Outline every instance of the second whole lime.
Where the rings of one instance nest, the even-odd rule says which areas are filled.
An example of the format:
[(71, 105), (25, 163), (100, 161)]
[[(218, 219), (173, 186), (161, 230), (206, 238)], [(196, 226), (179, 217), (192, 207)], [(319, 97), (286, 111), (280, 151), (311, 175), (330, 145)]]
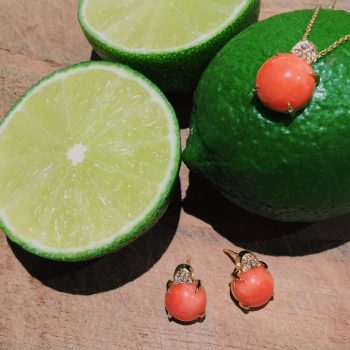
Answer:
[[(262, 216), (283, 221), (315, 221), (350, 212), (350, 42), (345, 43), (315, 63), (313, 68), (320, 78), (312, 99), (307, 107), (294, 116), (273, 112), (262, 105), (252, 91), (258, 69), (268, 59), (278, 52), (288, 52), (301, 38), (312, 15), (312, 10), (303, 10), (275, 16), (252, 26), (230, 41), (211, 63), (203, 75), (196, 92), (191, 122), (191, 131), (184, 154), (185, 163), (193, 170), (202, 174), (216, 186), (224, 196), (237, 205)], [(322, 10), (308, 39), (316, 44), (320, 51), (350, 32), (350, 14), (343, 11)]]

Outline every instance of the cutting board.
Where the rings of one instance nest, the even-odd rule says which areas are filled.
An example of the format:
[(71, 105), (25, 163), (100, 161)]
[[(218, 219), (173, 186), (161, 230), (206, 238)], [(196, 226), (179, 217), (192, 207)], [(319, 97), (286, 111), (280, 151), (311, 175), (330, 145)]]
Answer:
[[(205, 350), (228, 349), (322, 349), (341, 350), (350, 349), (350, 215), (312, 224), (291, 224), (274, 222), (255, 216), (232, 205), (219, 194), (208, 182), (193, 174), (183, 164), (180, 175), (180, 181), (168, 211), (156, 227), (132, 244), (117, 253), (89, 262), (71, 264), (48, 261), (32, 256), (8, 241), (4, 234), (0, 236), (0, 349), (152, 349), (197, 349)], [(76, 20), (77, 0), (0, 0), (0, 116), (4, 115), (11, 105), (25, 90), (44, 75), (70, 64), (91, 59), (92, 52)], [(258, 311), (243, 312), (230, 297), (229, 284), (233, 264), (222, 252), (223, 248), (252, 250), (268, 263), (275, 279), (276, 289), (274, 300)], [(184, 261), (190, 255), (197, 276), (202, 279), (208, 298), (207, 315), (205, 321), (188, 326), (169, 321), (165, 313), (163, 301), (166, 281), (170, 278), (176, 265)], [(317, 5), (313, 0), (262, 0), (261, 19), (283, 12)], [(180, 96), (169, 95), (177, 111), (182, 129), (183, 146), (188, 134), (188, 121), (191, 108), (191, 96)], [(350, 0), (339, 0), (338, 7), (350, 11)], [(328, 5), (328, 0), (319, 0), (319, 4)]]

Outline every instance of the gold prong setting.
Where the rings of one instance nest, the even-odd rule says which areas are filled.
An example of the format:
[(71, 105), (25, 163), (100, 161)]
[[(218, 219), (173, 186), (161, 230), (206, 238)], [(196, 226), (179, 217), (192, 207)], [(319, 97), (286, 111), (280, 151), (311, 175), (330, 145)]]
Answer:
[(288, 103), (288, 107), (287, 110), (290, 115), (293, 115), (295, 112), (295, 110), (291, 104), (292, 103)]

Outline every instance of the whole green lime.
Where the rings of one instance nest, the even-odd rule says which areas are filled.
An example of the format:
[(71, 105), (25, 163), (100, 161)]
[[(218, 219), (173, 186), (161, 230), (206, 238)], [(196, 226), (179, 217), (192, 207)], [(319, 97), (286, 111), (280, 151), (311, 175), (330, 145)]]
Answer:
[(170, 92), (182, 92), (193, 91), (203, 71), (214, 56), (232, 37), (253, 23), (257, 21), (260, 5), (260, 0), (222, 0), (218, 1), (198, 0), (146, 0), (125, 0), (121, 1), (111, 0), (80, 0), (79, 4), (78, 19), (84, 33), (98, 55), (106, 60), (124, 63), (141, 72), (157, 84), (164, 90)]
[[(184, 160), (189, 167), (207, 178), (232, 202), (252, 212), (266, 217), (284, 221), (315, 221), (350, 212), (350, 42), (345, 43), (314, 64), (314, 69), (320, 79), (312, 99), (306, 108), (293, 116), (273, 112), (262, 106), (252, 91), (258, 69), (269, 58), (279, 52), (288, 52), (301, 38), (312, 15), (311, 9), (279, 15), (255, 24), (230, 41), (217, 55), (203, 74), (195, 94), (194, 108), (191, 119), (191, 131), (184, 154)], [(309, 38), (320, 50), (325, 48), (350, 32), (350, 14), (343, 11), (322, 10)]]

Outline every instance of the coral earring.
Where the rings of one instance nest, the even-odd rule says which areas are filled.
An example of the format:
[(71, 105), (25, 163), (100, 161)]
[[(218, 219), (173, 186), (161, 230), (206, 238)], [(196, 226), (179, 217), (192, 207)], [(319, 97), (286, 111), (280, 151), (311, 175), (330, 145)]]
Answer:
[(228, 255), (235, 265), (234, 273), (232, 274), (233, 278), (230, 284), (233, 297), (237, 300), (241, 308), (247, 309), (260, 307), (268, 303), (273, 296), (274, 290), (274, 281), (272, 275), (268, 270), (267, 264), (258, 260), (256, 256), (250, 251), (243, 251), (236, 253), (231, 250), (225, 249), (224, 253)]
[(292, 113), (306, 106), (312, 98), (316, 85), (316, 76), (310, 64), (300, 57), (291, 53), (286, 53), (282, 54), (278, 54), (265, 62), (258, 71), (256, 79), (256, 92), (261, 102), (270, 109), (277, 112), (288, 113)]
[(205, 313), (206, 305), (206, 295), (203, 286), (198, 289), (195, 283), (179, 283), (177, 284), (172, 284), (167, 291), (165, 297), (165, 306), (168, 313), (172, 317), (180, 321), (185, 322), (191, 322), (204, 317)]
[(170, 320), (173, 318), (179, 321), (186, 322), (193, 322), (200, 319), (204, 319), (206, 306), (206, 294), (203, 286), (200, 280), (195, 279), (193, 270), (189, 263), (178, 265), (175, 270), (173, 280), (168, 280), (166, 288), (165, 299), (164, 299), (166, 311)]
[(256, 308), (265, 305), (272, 298), (274, 290), (274, 283), (273, 278), (270, 272), (262, 265), (253, 268), (246, 272), (242, 272), (239, 279), (233, 280), (231, 283), (231, 291), (236, 300), (238, 300), (242, 308)]

